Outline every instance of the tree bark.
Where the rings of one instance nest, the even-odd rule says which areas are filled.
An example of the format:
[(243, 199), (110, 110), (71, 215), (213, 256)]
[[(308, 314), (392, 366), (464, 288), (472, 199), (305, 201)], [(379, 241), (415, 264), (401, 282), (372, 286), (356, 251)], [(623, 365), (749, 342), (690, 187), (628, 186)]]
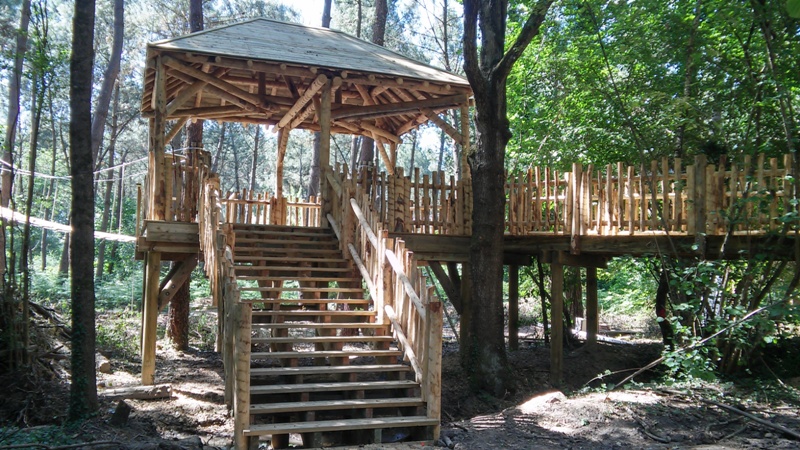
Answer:
[[(189, 322), (190, 296), (189, 287), (190, 282), (188, 278), (170, 300), (168, 320), (168, 334), (175, 348), (180, 351), (188, 350)], [(203, 131), (204, 121), (198, 120), (189, 123), (186, 128), (186, 149), (203, 149)], [(203, 19), (202, 0), (190, 0), (190, 32), (200, 31), (204, 28)], [(238, 167), (237, 169), (237, 191), (238, 189)]]
[(255, 135), (254, 140), (254, 144), (251, 168), (250, 178), (249, 185), (249, 189), (252, 193), (256, 190), (257, 186), (257, 176), (258, 157), (258, 153), (260, 142), (260, 133), (261, 127), (260, 125), (256, 125)]
[[(313, 140), (313, 150), (311, 167), (309, 177), (308, 189), (307, 189), (309, 197), (319, 195), (320, 181), (320, 140), (321, 142), (320, 132), (315, 132)], [(322, 19), (322, 28), (330, 28), (332, 0), (325, 0)]]
[[(375, 8), (371, 39), (372, 43), (383, 46), (385, 41), (386, 24), (388, 15), (388, 6), (386, 0), (375, 0)], [(373, 139), (367, 136), (363, 136), (361, 140), (361, 147), (359, 159), (359, 167), (372, 166), (375, 155), (375, 143)], [(361, 4), (359, 1), (359, 25), (361, 14), (360, 12)]]
[[(104, 232), (108, 231), (111, 209), (112, 194), (114, 187), (114, 181), (115, 169), (110, 169), (107, 174), (103, 199), (103, 211), (101, 221), (100, 230)], [(108, 167), (112, 168), (115, 164), (116, 143), (118, 132), (119, 98), (119, 84), (116, 84), (112, 116), (112, 122), (111, 137), (108, 152)], [(106, 246), (106, 240), (101, 240), (98, 247), (97, 255), (96, 272), (95, 276), (99, 279), (103, 276), (104, 270)]]
[[(519, 35), (508, 51), (504, 52), (508, 2), (504, 0), (491, 1), (464, 0), (464, 38), (463, 42), (465, 70), (474, 92), (476, 111), (477, 145), (469, 158), (473, 182), (473, 232), (470, 248), (470, 260), (473, 298), (469, 305), (472, 317), (482, 319), (472, 321), (467, 330), (462, 330), (462, 361), (468, 366), (471, 386), (476, 390), (484, 390), (499, 397), (512, 387), (509, 372), (504, 340), (503, 299), (502, 285), (503, 279), (504, 181), (504, 163), (505, 147), (511, 136), (506, 111), (506, 79), (516, 61), (538, 31), (552, 0), (541, 0), (534, 6)], [(480, 25), (481, 50), (478, 54), (478, 25)]]
[[(13, 161), (13, 149), (15, 144), (20, 105), (20, 87), (24, 58), (27, 48), (28, 27), (30, 22), (31, 8), (31, 0), (23, 0), (21, 10), (20, 26), (17, 32), (14, 59), (14, 63), (9, 81), (8, 109), (6, 123), (5, 136), (3, 144), (2, 160), (0, 162), (0, 206), (8, 207), (10, 202), (13, 182), (13, 175), (11, 168)], [(6, 253), (6, 219), (0, 219), (0, 270), (0, 286), (5, 297), (5, 276), (7, 268)]]
[(95, 0), (84, 0), (75, 3), (73, 22), (72, 54), (70, 64), (70, 156), (72, 195), (71, 223), (73, 228), (71, 239), (71, 261), (72, 346), (70, 399), (68, 417), (70, 421), (77, 421), (98, 409), (95, 361), (95, 302), (93, 266), (94, 260), (94, 210), (93, 163), (91, 129), (91, 95), (94, 52), (93, 48), (95, 15)]
[(101, 88), (98, 95), (96, 108), (91, 127), (92, 139), (92, 154), (94, 163), (97, 164), (99, 152), (103, 139), (106, 121), (115, 83), (119, 73), (124, 36), (124, 0), (114, 0), (114, 13), (112, 49), (108, 65), (104, 73)]

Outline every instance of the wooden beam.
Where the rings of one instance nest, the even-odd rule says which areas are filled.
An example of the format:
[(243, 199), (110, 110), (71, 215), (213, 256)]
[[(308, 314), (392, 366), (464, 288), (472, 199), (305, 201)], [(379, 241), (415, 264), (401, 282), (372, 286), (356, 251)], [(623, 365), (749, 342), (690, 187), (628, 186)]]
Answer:
[(448, 298), (458, 313), (461, 314), (462, 307), (460, 289), (460, 279), (451, 279), (444, 270), (440, 262), (438, 261), (429, 261), (428, 265), (432, 270)]
[(428, 108), (424, 108), (420, 110), (427, 118), (441, 129), (450, 137), (460, 145), (464, 144), (463, 143), (463, 136), (451, 125), (442, 119), (432, 110)]
[(586, 321), (587, 345), (592, 345), (596, 344), (599, 327), (598, 298), (598, 287), (597, 268), (593, 267), (586, 267)]
[(562, 381), (563, 365), (563, 344), (564, 338), (563, 315), (564, 300), (563, 295), (563, 265), (554, 261), (551, 265), (551, 325), (550, 348), (551, 352), (550, 365), (550, 383), (553, 385), (560, 385)]
[(607, 267), (608, 258), (603, 256), (589, 255), (575, 255), (559, 252), (557, 257), (560, 264), (568, 266), (583, 267), (589, 267), (606, 269)]
[(402, 143), (402, 140), (397, 136), (381, 128), (372, 125), (364, 121), (359, 121), (358, 126), (365, 130), (370, 132), (378, 138), (382, 138), (396, 144)]
[(184, 117), (180, 119), (174, 124), (172, 128), (167, 134), (165, 138), (165, 143), (172, 141), (189, 119), (188, 117)]
[(280, 200), (282, 198), (283, 184), (284, 160), (288, 144), (288, 141), (290, 130), (284, 128), (279, 131), (278, 136), (277, 162), (276, 169), (276, 179), (275, 194), (276, 198)]
[(519, 265), (508, 265), (509, 281), (508, 287), (509, 297), (508, 322), (509, 335), (508, 344), (510, 350), (518, 350), (519, 346)]
[(185, 282), (187, 281), (193, 270), (197, 267), (198, 261), (197, 257), (191, 257), (185, 260), (175, 262), (175, 270), (171, 272), (171, 276), (168, 277), (160, 290), (158, 297), (158, 311), (162, 310)]
[(154, 84), (153, 101), (154, 118), (151, 122), (150, 135), (150, 150), (153, 154), (151, 173), (153, 175), (149, 182), (151, 183), (150, 212), (147, 219), (156, 220), (164, 220), (166, 212), (166, 172), (164, 151), (165, 147), (166, 109), (166, 69), (161, 58), (156, 60), (156, 76)]
[(145, 276), (145, 289), (143, 301), (142, 334), (142, 360), (141, 381), (142, 385), (151, 385), (155, 384), (155, 377), (156, 343), (157, 337), (156, 333), (158, 313), (159, 277), (160, 277), (161, 255), (159, 252), (148, 252), (146, 257)]
[(257, 107), (263, 107), (261, 100), (257, 94), (252, 94), (237, 87), (232, 84), (188, 65), (178, 60), (164, 55), (164, 64), (172, 68), (211, 85), (215, 86), (231, 94), (240, 99)]
[(181, 91), (167, 106), (167, 114), (170, 115), (183, 105), (187, 101), (201, 91), (208, 83), (204, 81), (195, 81)]
[(278, 123), (276, 129), (281, 129), (286, 127), (291, 121), (324, 85), (328, 82), (328, 78), (321, 73), (310, 85)]
[(379, 150), (380, 156), (386, 167), (386, 172), (390, 175), (394, 175), (395, 171), (391, 159), (387, 153), (386, 149), (383, 142), (379, 140), (380, 139), (376, 136), (375, 142), (376, 146)]
[[(236, 96), (231, 93), (213, 85), (207, 84), (204, 89), (209, 93), (217, 96), (224, 101), (226, 101), (238, 106), (243, 109), (256, 110), (256, 106)], [(176, 70), (169, 71), (170, 76), (183, 80), (188, 83), (195, 82), (195, 78), (189, 75)], [(264, 107), (263, 111), (269, 111), (269, 108)], [(179, 108), (176, 112), (180, 112)]]
[(466, 102), (466, 95), (455, 95), (420, 101), (404, 102), (366, 106), (349, 106), (340, 108), (331, 113), (334, 120), (346, 118), (375, 118), (410, 113), (425, 108), (455, 107)]
[(320, 192), (323, 193), (321, 212), (321, 226), (327, 227), (327, 214), (332, 212), (332, 204), (328, 187), (327, 174), (330, 170), (330, 160), (331, 128), (332, 120), (331, 115), (333, 82), (326, 79), (322, 88), (319, 113), (320, 135), (319, 161), (320, 175)]

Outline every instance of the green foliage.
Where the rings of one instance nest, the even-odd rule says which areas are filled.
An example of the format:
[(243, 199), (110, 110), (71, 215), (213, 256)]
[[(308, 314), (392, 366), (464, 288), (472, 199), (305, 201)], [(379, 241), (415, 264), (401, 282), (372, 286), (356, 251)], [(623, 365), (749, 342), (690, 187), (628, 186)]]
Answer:
[(612, 259), (607, 270), (598, 271), (598, 304), (603, 312), (610, 315), (625, 315), (645, 313), (652, 314), (655, 296), (657, 288), (656, 278), (652, 275), (652, 267), (653, 261), (643, 258), (622, 257)]
[(46, 425), (22, 429), (9, 427), (9, 428), (0, 427), (0, 443), (4, 446), (23, 446), (22, 448), (37, 448), (42, 446), (38, 445), (24, 446), (25, 444), (45, 444), (48, 446), (54, 446), (75, 444), (80, 442), (76, 438), (76, 430), (69, 427), (65, 427), (52, 425)]
[(141, 313), (128, 309), (122, 311), (105, 313), (97, 319), (96, 340), (97, 346), (100, 351), (108, 352), (128, 360), (133, 360), (137, 359), (140, 353), (139, 344), (139, 331), (141, 320)]

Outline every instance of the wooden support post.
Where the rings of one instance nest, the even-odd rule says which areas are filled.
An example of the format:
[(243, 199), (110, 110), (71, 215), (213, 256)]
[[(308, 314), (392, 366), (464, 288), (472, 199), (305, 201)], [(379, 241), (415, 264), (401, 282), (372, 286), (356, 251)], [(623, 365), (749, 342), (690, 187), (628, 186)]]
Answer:
[(694, 210), (694, 216), (689, 219), (694, 221), (695, 241), (697, 248), (697, 253), (701, 255), (705, 255), (706, 245), (706, 235), (707, 230), (706, 226), (707, 218), (707, 214), (705, 196), (709, 194), (706, 190), (706, 172), (707, 160), (705, 155), (699, 155), (695, 157), (694, 172), (694, 196), (693, 200)]
[(330, 171), (331, 120), (332, 86), (331, 80), (327, 80), (322, 88), (319, 114), (320, 134), (319, 166), (320, 168), (320, 191), (322, 194), (320, 224), (323, 228), (328, 226), (327, 214), (332, 212), (332, 202), (331, 198), (332, 194), (326, 174)]
[[(429, 324), (427, 360), (427, 417), (437, 419), (441, 419), (442, 362), (443, 318), (443, 311), (444, 305), (435, 298), (432, 293), (428, 295), (429, 302), (426, 306), (426, 322)], [(440, 430), (440, 425), (437, 424), (433, 430), (433, 436), (430, 438), (435, 441), (439, 438)]]
[(598, 287), (597, 268), (593, 267), (586, 267), (586, 321), (587, 345), (596, 345), (599, 326), (598, 303), (597, 291)]
[(149, 181), (151, 185), (150, 190), (150, 208), (148, 219), (153, 220), (165, 220), (166, 208), (166, 171), (164, 150), (165, 146), (166, 110), (166, 70), (160, 55), (156, 62), (155, 84), (152, 101), (152, 106), (154, 110), (154, 117), (150, 123), (150, 152), (153, 152), (153, 166), (150, 170), (152, 177)]
[(509, 334), (508, 345), (510, 350), (518, 350), (519, 346), (519, 340), (518, 336), (519, 330), (519, 265), (509, 265), (509, 301), (508, 324)]
[(551, 351), (550, 380), (551, 384), (558, 385), (562, 382), (563, 362), (563, 344), (564, 340), (563, 317), (564, 298), (563, 297), (563, 267), (556, 256), (551, 264), (551, 272), (552, 276), (551, 283), (552, 287), (551, 298), (551, 337), (550, 341)]
[[(286, 128), (281, 128), (279, 132), (278, 139), (276, 174), (276, 179), (275, 196), (278, 201), (283, 198), (282, 191), (283, 193), (283, 184), (284, 160), (288, 144), (290, 130)], [(320, 179), (322, 183), (323, 176), (321, 175)], [(275, 220), (278, 216), (276, 216), (272, 218)], [(274, 220), (272, 224), (275, 224)]]
[(156, 346), (157, 333), (156, 335), (158, 311), (158, 302), (160, 278), (161, 256), (161, 252), (148, 252), (146, 258), (145, 290), (143, 297), (143, 303), (144, 307), (142, 324), (142, 362), (141, 381), (142, 385), (153, 385), (155, 382), (154, 376), (155, 368)]

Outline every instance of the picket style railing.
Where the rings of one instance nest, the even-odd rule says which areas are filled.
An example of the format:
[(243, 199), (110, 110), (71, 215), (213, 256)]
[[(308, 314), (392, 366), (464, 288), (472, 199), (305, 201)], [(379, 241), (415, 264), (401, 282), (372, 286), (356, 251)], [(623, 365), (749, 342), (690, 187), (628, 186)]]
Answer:
[(321, 208), (320, 199), (312, 196), (307, 200), (274, 197), (269, 192), (259, 193), (244, 189), (240, 192), (228, 193), (222, 201), (226, 223), (278, 225), (310, 227), (320, 227)]
[[(681, 159), (653, 161), (642, 165), (611, 164), (601, 167), (574, 164), (571, 171), (561, 172), (548, 168), (534, 167), (517, 174), (506, 174), (505, 195), (506, 206), (505, 233), (512, 235), (551, 234), (608, 236), (665, 233), (680, 235), (743, 233), (758, 233), (780, 228), (783, 216), (797, 209), (792, 203), (794, 186), (791, 175), (793, 164), (792, 154), (779, 158), (767, 158), (762, 154), (755, 158), (746, 155), (741, 161), (728, 164), (724, 159), (717, 165), (707, 163), (705, 156), (696, 157), (693, 164), (684, 165)], [(471, 179), (456, 180), (441, 173), (420, 176), (419, 170), (406, 177), (400, 168), (392, 175), (367, 171), (349, 173), (346, 166), (337, 166), (336, 172), (358, 180), (370, 197), (371, 206), (379, 221), (391, 232), (455, 235), (471, 235), (472, 188)]]
[(422, 399), (427, 402), (427, 417), (441, 419), (441, 365), (443, 312), (442, 305), (411, 252), (406, 249), (403, 240), (389, 238), (387, 228), (374, 208), (375, 201), (369, 192), (368, 185), (359, 182), (357, 178), (347, 176), (347, 171), (335, 173), (328, 171), (327, 176), (329, 190), (327, 198), (331, 201), (330, 212), (326, 218), (339, 239), (342, 252), (351, 259), (359, 270), (370, 293), (379, 323), (390, 323), (393, 334), (404, 354), (404, 358), (413, 368), (417, 382), (421, 384)]

